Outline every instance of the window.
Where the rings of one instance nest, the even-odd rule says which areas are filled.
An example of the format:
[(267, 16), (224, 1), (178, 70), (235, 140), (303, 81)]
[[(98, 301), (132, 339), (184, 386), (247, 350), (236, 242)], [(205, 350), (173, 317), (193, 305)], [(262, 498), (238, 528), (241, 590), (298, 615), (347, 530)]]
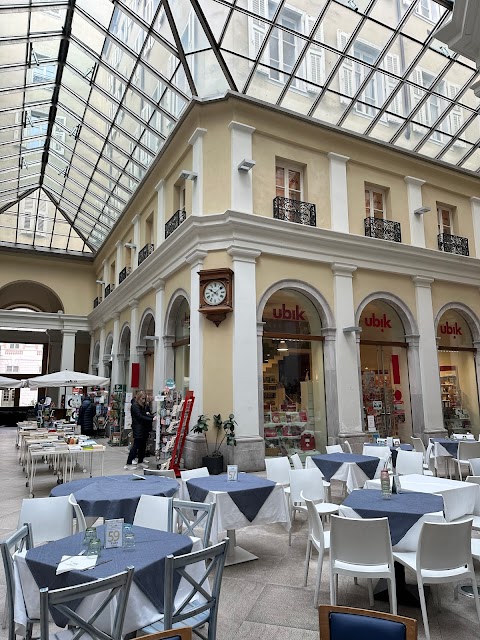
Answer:
[(284, 197), (290, 199), (300, 201), (302, 200), (303, 173), (301, 169), (299, 168), (277, 163), (276, 168), (276, 196)]
[[(297, 55), (295, 34), (275, 28), (272, 33), (269, 43), (270, 65), (274, 69), (270, 69), (270, 78), (277, 80), (283, 80), (283, 75), (280, 71), (290, 74), (296, 61)], [(300, 30), (300, 15), (295, 16), (294, 12), (288, 12), (290, 19), (282, 15), (277, 23), (284, 26), (295, 32)], [(292, 86), (295, 86), (296, 81), (292, 80)]]
[(20, 211), (19, 230), (24, 233), (33, 233), (42, 234), (47, 231), (47, 225), (48, 205), (47, 200), (27, 197), (20, 202)]
[(365, 186), (365, 203), (366, 217), (372, 217), (382, 219), (386, 218), (386, 195), (384, 190), (374, 187)]
[(65, 152), (64, 143), (65, 143), (66, 135), (65, 126), (66, 128), (66, 117), (56, 115), (56, 121), (53, 128), (53, 136), (51, 140), (51, 149), (58, 154), (63, 156)]
[(452, 225), (453, 212), (451, 208), (441, 205), (437, 205), (438, 229), (438, 234), (442, 234), (453, 235), (453, 223)]
[(437, 3), (430, 0), (418, 0), (418, 3), (415, 12), (417, 14), (432, 22), (436, 22), (440, 16), (440, 7)]
[(19, 349), (19, 344), (17, 343), (10, 343), (10, 349)]

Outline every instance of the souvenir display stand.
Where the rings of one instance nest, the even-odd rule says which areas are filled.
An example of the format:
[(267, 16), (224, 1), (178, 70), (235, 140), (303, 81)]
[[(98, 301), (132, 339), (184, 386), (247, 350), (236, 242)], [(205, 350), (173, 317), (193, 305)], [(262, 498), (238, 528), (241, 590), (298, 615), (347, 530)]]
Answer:
[(119, 446), (123, 443), (124, 435), (124, 423), (125, 391), (125, 385), (115, 385), (114, 391), (111, 395), (108, 409), (106, 434), (109, 439), (109, 444), (113, 446)]

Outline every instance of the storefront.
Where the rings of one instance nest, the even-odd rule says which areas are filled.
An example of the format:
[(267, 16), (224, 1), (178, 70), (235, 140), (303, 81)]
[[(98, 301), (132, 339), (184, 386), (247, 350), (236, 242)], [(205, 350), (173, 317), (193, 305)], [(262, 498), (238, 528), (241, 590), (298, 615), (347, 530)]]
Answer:
[(291, 455), (295, 453), (303, 454), (324, 449), (327, 439), (323, 353), (323, 338), (321, 334), (321, 320), (315, 306), (303, 293), (290, 289), (282, 289), (271, 296), (265, 306), (262, 319), (264, 323), (262, 344), (263, 358), (263, 385), (264, 435), (266, 446), (266, 455)]
[(360, 342), (361, 381), (362, 386), (364, 429), (373, 432), (377, 432), (381, 437), (397, 436), (406, 441), (412, 434), (412, 424), (407, 354), (408, 346), (405, 337), (405, 330), (399, 315), (391, 305), (379, 300), (368, 303), (362, 312), (360, 320), (361, 331)]
[(476, 372), (475, 356), (476, 350), (473, 344), (472, 334), (465, 317), (455, 310), (448, 310), (440, 318), (437, 329), (438, 353), (441, 393), (444, 424), (449, 433), (471, 431), (477, 434), (480, 432), (478, 390)]

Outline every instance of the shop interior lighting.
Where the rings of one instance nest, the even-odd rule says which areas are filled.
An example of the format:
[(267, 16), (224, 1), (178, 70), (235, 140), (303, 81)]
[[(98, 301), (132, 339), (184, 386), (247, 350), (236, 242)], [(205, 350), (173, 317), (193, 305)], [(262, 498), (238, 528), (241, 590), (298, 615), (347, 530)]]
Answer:
[(415, 214), (420, 215), (424, 214), (432, 210), (431, 209), (430, 207), (421, 207), (414, 210), (414, 212)]
[(286, 340), (281, 340), (277, 348), (277, 351), (282, 352), (288, 352), (288, 347), (285, 341)]
[(195, 172), (186, 170), (182, 170), (179, 176), (180, 179), (187, 180), (196, 180), (198, 176), (199, 175)]
[(255, 165), (255, 161), (251, 159), (243, 159), (238, 166), (238, 171), (249, 172)]

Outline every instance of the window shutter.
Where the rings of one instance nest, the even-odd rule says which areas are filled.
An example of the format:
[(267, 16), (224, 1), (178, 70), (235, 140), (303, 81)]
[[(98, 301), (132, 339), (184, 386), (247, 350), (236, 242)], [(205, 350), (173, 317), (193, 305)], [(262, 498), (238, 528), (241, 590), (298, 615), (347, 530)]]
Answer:
[(32, 231), (33, 226), (33, 222), (35, 199), (27, 197), (22, 200), (23, 217), (22, 218), (22, 226), (23, 230), (28, 231)]
[[(455, 135), (460, 128), (462, 127), (463, 123), (463, 110), (461, 106), (456, 103), (451, 110), (448, 117), (449, 119), (449, 129), (451, 134)], [(447, 89), (449, 98), (455, 101), (458, 94), (460, 90), (459, 86), (448, 82)], [(460, 147), (464, 147), (466, 146), (464, 142), (460, 140), (456, 140), (454, 145)]]
[(52, 149), (60, 155), (64, 155), (65, 150), (64, 145), (66, 138), (66, 134), (65, 129), (58, 125), (63, 125), (64, 128), (66, 124), (66, 118), (61, 116), (57, 116), (56, 121), (53, 128), (53, 136), (51, 141)]
[[(395, 117), (401, 115), (402, 111), (401, 102), (401, 94), (399, 91), (388, 105), (387, 109), (390, 113), (387, 114), (388, 121), (393, 122), (399, 122), (401, 118)], [(400, 67), (399, 56), (394, 54), (386, 54), (384, 61), (385, 70), (390, 73), (394, 74), (395, 76), (399, 76), (399, 71)], [(385, 76), (385, 91), (387, 100), (397, 87), (399, 82), (394, 78), (390, 76)]]
[[(249, 45), (249, 58), (255, 60), (265, 38), (267, 29), (267, 25), (261, 18), (266, 18), (268, 11), (268, 0), (248, 0), (248, 7), (250, 11), (260, 17), (256, 18), (249, 16), (248, 19)], [(264, 73), (268, 73), (268, 70), (258, 66), (257, 71)], [(265, 52), (263, 58), (265, 57)]]
[(44, 233), (47, 231), (46, 226), (48, 209), (47, 208), (47, 201), (40, 198), (38, 202), (38, 208), (36, 225), (36, 229), (37, 233)]
[[(339, 100), (343, 104), (349, 104), (350, 100), (348, 96), (352, 97), (354, 93), (353, 88), (353, 61), (349, 59), (345, 59), (342, 63), (339, 70), (339, 87), (341, 95)], [(343, 53), (351, 34), (337, 30), (337, 38), (338, 50)]]
[[(428, 114), (426, 110), (426, 104), (415, 114), (414, 119), (416, 122), (412, 123), (413, 130), (422, 133), (424, 132), (423, 128), (418, 124), (428, 125)], [(411, 94), (412, 108), (414, 109), (417, 105), (425, 96), (425, 92), (416, 86), (411, 85)], [(417, 85), (423, 86), (423, 77), (422, 72), (418, 69), (414, 69), (411, 78), (413, 82)]]
[[(323, 84), (324, 78), (324, 51), (322, 47), (312, 42), (307, 50), (305, 58), (306, 66), (306, 78), (314, 84), (307, 83), (306, 87), (309, 92), (319, 93), (320, 89), (319, 86)], [(314, 27), (315, 19), (306, 15), (305, 26), (305, 32), (308, 36)], [(324, 42), (323, 31), (323, 24), (321, 24), (314, 35), (316, 41)]]

